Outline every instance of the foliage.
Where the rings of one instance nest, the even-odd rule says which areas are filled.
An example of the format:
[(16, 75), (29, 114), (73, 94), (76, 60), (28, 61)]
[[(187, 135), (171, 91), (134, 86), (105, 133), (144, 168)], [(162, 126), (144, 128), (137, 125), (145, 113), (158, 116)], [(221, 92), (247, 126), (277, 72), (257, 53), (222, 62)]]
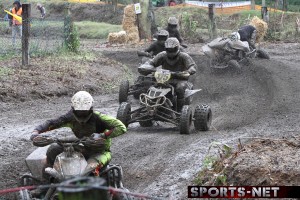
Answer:
[(181, 20), (181, 27), (182, 31), (184, 34), (184, 36), (191, 37), (193, 37), (195, 35), (198, 24), (198, 21), (194, 20), (193, 21), (193, 17), (190, 13), (186, 12), (183, 12), (181, 18), (182, 22)]
[(13, 74), (13, 72), (14, 70), (10, 68), (1, 66), (0, 69), (0, 78), (4, 77), (8, 75)]
[[(202, 168), (201, 170), (198, 174), (194, 181), (196, 185), (226, 185), (227, 183), (227, 178), (225, 168), (226, 170), (227, 165), (227, 161), (229, 157), (233, 154), (232, 149), (233, 148), (227, 145), (228, 144), (223, 144), (219, 142), (212, 142), (209, 148), (207, 153), (202, 162)], [(213, 148), (217, 148), (217, 154), (216, 152), (212, 155), (211, 156), (210, 152)], [(219, 155), (219, 157), (217, 157), (215, 154)]]
[(78, 33), (78, 31), (71, 18), (70, 15), (68, 15), (65, 20), (64, 31), (64, 40), (65, 48), (69, 51), (73, 52), (77, 52), (79, 51), (80, 43)]

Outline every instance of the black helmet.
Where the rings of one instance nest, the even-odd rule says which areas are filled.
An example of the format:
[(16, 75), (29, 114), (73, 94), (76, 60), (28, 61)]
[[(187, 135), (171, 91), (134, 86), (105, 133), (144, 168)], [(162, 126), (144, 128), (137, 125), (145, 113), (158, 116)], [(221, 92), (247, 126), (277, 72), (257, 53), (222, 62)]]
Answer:
[(177, 38), (173, 37), (171, 37), (167, 39), (165, 43), (165, 47), (167, 54), (167, 55), (169, 58), (173, 58), (177, 56), (179, 52), (180, 44)]
[(176, 17), (169, 17), (168, 22), (168, 24), (173, 25), (178, 25), (178, 21)]
[(157, 34), (157, 40), (163, 42), (163, 43), (167, 40), (169, 36), (169, 32), (165, 30), (159, 30)]
[(21, 3), (18, 1), (14, 1), (13, 5), (15, 5), (15, 4), (19, 6), (17, 7), (21, 7)]

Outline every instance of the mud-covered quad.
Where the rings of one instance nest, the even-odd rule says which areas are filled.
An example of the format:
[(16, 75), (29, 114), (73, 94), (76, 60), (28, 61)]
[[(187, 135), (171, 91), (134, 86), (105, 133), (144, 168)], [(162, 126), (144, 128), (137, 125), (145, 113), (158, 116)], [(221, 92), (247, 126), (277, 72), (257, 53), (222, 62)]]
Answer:
[(168, 70), (160, 69), (144, 69), (147, 71), (152, 71), (156, 80), (155, 84), (149, 88), (148, 92), (140, 94), (139, 99), (140, 103), (140, 107), (134, 110), (131, 110), (131, 104), (127, 102), (122, 102), (117, 113), (117, 118), (123, 122), (127, 126), (132, 123), (138, 122), (143, 127), (150, 127), (156, 121), (168, 122), (179, 127), (181, 134), (189, 134), (191, 131), (192, 123), (194, 122), (195, 129), (205, 131), (209, 130), (212, 118), (212, 112), (210, 106), (206, 105), (197, 105), (194, 111), (194, 114), (190, 104), (192, 95), (201, 90), (192, 90), (192, 83), (185, 91), (185, 104), (180, 111), (178, 110), (177, 99), (174, 86), (170, 84), (171, 76), (177, 73), (183, 73), (181, 72), (172, 72)]
[(232, 41), (228, 38), (217, 38), (202, 47), (203, 52), (208, 58), (208, 67), (213, 71), (219, 69), (223, 69), (228, 68), (233, 70), (237, 72), (241, 71), (240, 63), (244, 62), (248, 63), (249, 59), (257, 57), (265, 59), (269, 59), (270, 57), (268, 53), (262, 49), (253, 49), (249, 46), (248, 42), (244, 41), (236, 40), (238, 41)]
[[(93, 171), (85, 172), (86, 167), (88, 164), (83, 154), (75, 150), (84, 144), (84, 139), (70, 138), (55, 138), (47, 136), (40, 136), (34, 139), (34, 145), (39, 147), (28, 156), (25, 161), (30, 173), (24, 174), (21, 178), (20, 182), (21, 186), (40, 185), (58, 184), (76, 177), (94, 177)], [(123, 187), (122, 181), (123, 173), (121, 166), (108, 164), (101, 169), (98, 176), (106, 180), (106, 186), (109, 186), (127, 191), (129, 191)], [(58, 192), (56, 187), (51, 187), (47, 188), (41, 188), (30, 191), (28, 190), (21, 190), (19, 193), (17, 198), (23, 200), (36, 199), (34, 200), (43, 199), (50, 199), (48, 200), (58, 199)], [(53, 167), (46, 167), (46, 152), (50, 144), (56, 143), (63, 147), (63, 152), (56, 157)], [(118, 194), (118, 196), (108, 193), (108, 199), (112, 200), (116, 199), (127, 200), (131, 200), (131, 197), (125, 194)]]

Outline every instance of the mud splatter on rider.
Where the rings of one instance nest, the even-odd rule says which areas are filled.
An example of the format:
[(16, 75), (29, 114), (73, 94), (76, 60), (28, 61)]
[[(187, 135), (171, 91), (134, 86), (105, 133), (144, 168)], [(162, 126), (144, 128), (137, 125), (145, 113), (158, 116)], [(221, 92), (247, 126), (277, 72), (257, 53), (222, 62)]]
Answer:
[(174, 75), (170, 83), (175, 87), (175, 91), (177, 96), (177, 103), (178, 111), (182, 111), (181, 110), (184, 104), (184, 96), (185, 90), (188, 86), (188, 80), (190, 76), (196, 73), (196, 69), (197, 67), (193, 59), (186, 53), (180, 51), (180, 44), (177, 38), (171, 37), (166, 40), (165, 45), (166, 51), (161, 52), (157, 55), (145, 65), (150, 65), (151, 67), (155, 67), (162, 66), (162, 70), (163, 69), (169, 70), (173, 72), (181, 72), (180, 75)]
[[(78, 138), (88, 137), (91, 141), (90, 143), (86, 142), (82, 152), (87, 159), (88, 164), (85, 173), (92, 171), (97, 175), (102, 167), (106, 165), (111, 159), (110, 147), (112, 142), (111, 138), (124, 134), (127, 130), (124, 124), (116, 118), (99, 112), (93, 109), (93, 98), (87, 91), (79, 91), (72, 97), (71, 101), (72, 103), (71, 110), (65, 114), (55, 119), (49, 120), (42, 124), (36, 127), (30, 139), (32, 140), (37, 137), (41, 133), (64, 127), (68, 127), (72, 129), (74, 135)], [(47, 165), (53, 166), (56, 156), (63, 151), (62, 147), (55, 143), (50, 146), (47, 151)], [(99, 146), (95, 146), (95, 144), (99, 143)]]

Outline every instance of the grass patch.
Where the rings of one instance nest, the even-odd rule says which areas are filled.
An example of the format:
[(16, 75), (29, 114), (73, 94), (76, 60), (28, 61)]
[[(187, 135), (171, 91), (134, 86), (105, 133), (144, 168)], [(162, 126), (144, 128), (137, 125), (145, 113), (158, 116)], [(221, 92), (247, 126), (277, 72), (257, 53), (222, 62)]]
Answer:
[(0, 69), (0, 78), (2, 78), (9, 75), (13, 74), (14, 70), (10, 68), (1, 66)]
[[(232, 149), (233, 148), (225, 144), (223, 144), (219, 142), (213, 142), (210, 146), (206, 155), (202, 161), (202, 168), (193, 182), (198, 185), (227, 185), (227, 182), (226, 169), (231, 160), (231, 156), (234, 154)], [(215, 150), (214, 153), (211, 153), (211, 150)]]
[(109, 33), (112, 32), (117, 32), (122, 30), (122, 26), (120, 25), (115, 25), (104, 23), (93, 22), (87, 21), (84, 21), (80, 22), (75, 22), (75, 24), (78, 28), (79, 37), (81, 38), (92, 39), (106, 39)]

